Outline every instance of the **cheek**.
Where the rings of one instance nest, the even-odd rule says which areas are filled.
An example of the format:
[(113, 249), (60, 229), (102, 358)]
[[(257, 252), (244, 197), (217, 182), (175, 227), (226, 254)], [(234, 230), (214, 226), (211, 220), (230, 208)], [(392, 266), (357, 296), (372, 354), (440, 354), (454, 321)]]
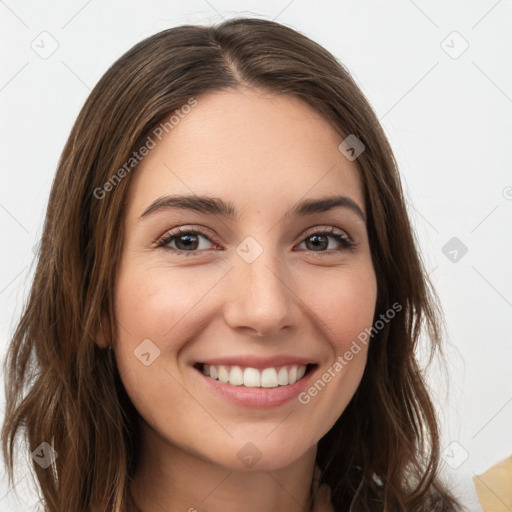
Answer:
[[(173, 364), (175, 357), (187, 340), (187, 314), (200, 297), (203, 286), (193, 285), (178, 272), (158, 272), (143, 265), (136, 266), (132, 261), (120, 266), (116, 285), (115, 316), (118, 324), (116, 346), (116, 359), (120, 375), (127, 393), (135, 407), (147, 423), (157, 428), (159, 424), (171, 424), (175, 419), (173, 411), (179, 410), (181, 414), (194, 418), (199, 415), (194, 402), (190, 400), (176, 376), (177, 372)], [(183, 289), (187, 293), (179, 293)]]
[(315, 279), (316, 284), (315, 293), (309, 295), (308, 305), (315, 314), (322, 328), (329, 345), (329, 354), (315, 380), (311, 380), (311, 385), (298, 395), (298, 400), (309, 417), (319, 419), (315, 423), (313, 437), (317, 441), (331, 429), (348, 405), (359, 385), (366, 365), (368, 344), (361, 340), (368, 340), (364, 330), (371, 327), (374, 317), (377, 289), (376, 280), (372, 267), (362, 266), (356, 272), (354, 268), (326, 273), (321, 279)]
[[(131, 261), (122, 263), (119, 269), (115, 293), (115, 316), (117, 324), (116, 357), (118, 367), (126, 388), (135, 404), (138, 400), (142, 390), (152, 395), (152, 402), (157, 403), (159, 399), (159, 393), (155, 393), (152, 387), (161, 377), (162, 352), (166, 351), (175, 352), (179, 350), (179, 345), (173, 346), (174, 336), (167, 336), (170, 346), (162, 347), (163, 333), (170, 330), (177, 321), (184, 306), (177, 293), (164, 292), (169, 289), (166, 283), (156, 277), (155, 273), (142, 266), (137, 266)], [(143, 408), (144, 403), (136, 404)], [(154, 379), (158, 371), (158, 379)]]
[[(321, 322), (326, 338), (337, 353), (343, 352), (366, 328), (370, 327), (373, 321), (375, 310), (377, 291), (376, 279), (372, 268), (365, 265), (354, 269), (340, 269), (311, 276), (310, 280), (303, 281), (305, 286), (303, 296), (307, 298), (307, 304)], [(314, 291), (306, 293), (306, 289)]]
[(197, 279), (197, 273), (189, 272), (182, 272), (177, 269), (164, 269), (160, 271), (142, 266), (128, 265), (120, 268), (116, 289), (115, 314), (120, 326), (120, 338), (124, 340), (130, 339), (130, 343), (138, 343), (147, 338), (166, 342), (165, 350), (178, 349), (184, 338), (183, 332), (189, 320), (187, 316), (194, 308), (200, 307), (200, 302), (217, 279), (213, 276)]

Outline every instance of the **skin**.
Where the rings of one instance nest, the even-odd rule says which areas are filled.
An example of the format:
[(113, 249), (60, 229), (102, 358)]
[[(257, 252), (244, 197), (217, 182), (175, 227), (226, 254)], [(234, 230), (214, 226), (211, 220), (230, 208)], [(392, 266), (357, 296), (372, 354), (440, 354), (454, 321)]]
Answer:
[[(356, 162), (351, 162), (337, 149), (343, 138), (312, 108), (296, 98), (244, 88), (201, 95), (192, 111), (150, 151), (132, 175), (125, 216), (125, 237), (115, 291), (115, 312), (119, 335), (114, 342), (115, 355), (125, 389), (142, 417), (141, 461), (130, 489), (136, 503), (145, 512), (207, 510), (211, 512), (310, 511), (310, 488), (318, 441), (335, 423), (358, 388), (366, 362), (366, 346), (306, 405), (294, 399), (276, 408), (256, 409), (235, 405), (209, 390), (193, 363), (210, 358), (246, 354), (261, 356), (292, 354), (316, 360), (318, 378), (348, 349), (359, 333), (373, 324), (377, 287), (364, 220), (347, 207), (301, 217), (284, 218), (284, 214), (299, 200), (340, 194), (351, 198), (365, 214), (364, 189)], [(155, 199), (167, 194), (207, 194), (234, 203), (239, 216), (234, 220), (177, 208), (162, 209), (140, 219), (141, 214)], [(195, 256), (186, 256), (153, 245), (176, 227), (205, 230), (207, 237), (199, 236)], [(307, 242), (312, 234), (332, 225), (345, 233), (357, 244), (352, 251), (340, 250), (340, 243), (329, 234), (326, 249)], [(236, 247), (249, 235), (264, 249), (261, 255), (250, 264), (237, 254)], [(142, 340), (149, 339), (160, 349), (160, 355), (147, 367), (133, 354)], [(251, 469), (242, 463), (236, 453), (250, 441), (262, 455)], [(169, 247), (187, 250), (177, 237)], [(98, 343), (103, 346), (106, 342), (100, 333)]]

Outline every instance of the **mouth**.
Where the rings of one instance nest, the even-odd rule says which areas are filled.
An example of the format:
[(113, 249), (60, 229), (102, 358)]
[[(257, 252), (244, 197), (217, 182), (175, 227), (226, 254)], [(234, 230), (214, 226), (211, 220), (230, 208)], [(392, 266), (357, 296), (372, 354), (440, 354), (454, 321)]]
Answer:
[(319, 365), (315, 364), (292, 364), (259, 368), (247, 366), (217, 364), (195, 363), (194, 368), (200, 372), (206, 377), (224, 384), (246, 388), (273, 388), (291, 386), (300, 381), (310, 374)]

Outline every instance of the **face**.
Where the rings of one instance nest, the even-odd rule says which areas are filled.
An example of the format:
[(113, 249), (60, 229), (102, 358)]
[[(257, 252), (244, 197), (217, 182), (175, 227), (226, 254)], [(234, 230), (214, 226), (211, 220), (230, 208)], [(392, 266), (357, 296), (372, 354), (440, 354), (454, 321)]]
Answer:
[[(338, 148), (343, 139), (314, 109), (292, 97), (243, 89), (211, 93), (197, 98), (197, 105), (172, 128), (133, 171), (125, 214), (125, 240), (115, 288), (115, 312), (119, 336), (114, 342), (115, 355), (124, 387), (143, 419), (144, 435), (158, 451), (180, 451), (231, 470), (246, 471), (252, 467), (270, 470), (284, 467), (311, 450), (341, 415), (359, 385), (366, 362), (367, 347), (361, 344), (346, 357), (358, 335), (372, 324), (377, 289), (365, 224), (364, 188), (355, 162), (347, 160)], [(303, 202), (335, 197), (338, 203), (311, 209), (297, 207)], [(216, 203), (198, 202), (199, 197), (216, 198)], [(192, 196), (192, 200), (176, 202), (177, 196)]]

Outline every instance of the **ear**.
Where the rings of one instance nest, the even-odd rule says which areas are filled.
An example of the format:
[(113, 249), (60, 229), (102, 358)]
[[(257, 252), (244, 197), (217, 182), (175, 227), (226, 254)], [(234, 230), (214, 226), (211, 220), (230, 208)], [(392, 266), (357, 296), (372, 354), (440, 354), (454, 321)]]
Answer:
[(102, 313), (101, 318), (101, 325), (98, 325), (96, 340), (96, 344), (101, 348), (106, 349), (110, 344), (112, 340), (107, 340), (105, 336), (109, 334), (110, 328), (110, 324), (108, 316), (106, 313)]

